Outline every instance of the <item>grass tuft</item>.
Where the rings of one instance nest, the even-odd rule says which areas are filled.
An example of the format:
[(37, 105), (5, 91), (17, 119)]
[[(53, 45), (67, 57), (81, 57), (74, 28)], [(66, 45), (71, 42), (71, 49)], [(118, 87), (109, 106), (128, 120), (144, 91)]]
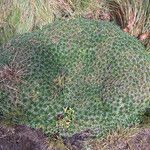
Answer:
[(150, 38), (150, 30), (149, 32), (150, 26), (150, 1), (148, 0), (142, 0), (144, 1), (136, 0), (125, 0), (127, 1), (121, 0), (108, 0), (108, 2), (107, 3), (110, 10), (112, 19), (116, 21), (121, 27), (124, 31), (129, 33), (130, 34), (139, 38), (139, 40), (143, 41), (145, 45), (149, 45), (150, 44), (150, 40), (146, 40)]

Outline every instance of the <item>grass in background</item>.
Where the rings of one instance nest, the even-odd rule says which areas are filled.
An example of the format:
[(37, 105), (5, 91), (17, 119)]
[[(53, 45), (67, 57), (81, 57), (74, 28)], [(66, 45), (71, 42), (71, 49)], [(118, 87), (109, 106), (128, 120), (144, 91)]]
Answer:
[(15, 31), (14, 32), (14, 28), (8, 23), (7, 18), (11, 13), (11, 9), (12, 1), (10, 0), (0, 0), (0, 45), (5, 42), (5, 41), (13, 36)]
[(142, 1), (138, 0), (0, 0), (0, 40), (0, 45), (16, 34), (20, 34), (31, 31), (37, 27), (41, 28), (42, 26), (52, 22), (56, 19), (55, 18), (68, 17), (83, 16), (87, 18), (94, 19), (111, 20), (115, 20), (121, 27), (124, 31), (130, 34), (139, 38), (146, 45), (150, 46), (150, 42), (149, 37), (150, 39), (150, 0), (144, 0)]
[(2, 44), (3, 43), (16, 34), (20, 34), (31, 31), (35, 28), (37, 27), (41, 27), (44, 25), (53, 21), (55, 17), (55, 15), (59, 16), (59, 10), (57, 6), (57, 3), (55, 3), (55, 0), (0, 0), (0, 34), (1, 32), (0, 40), (0, 44)]
[(104, 4), (103, 1), (105, 0), (0, 0), (0, 45), (8, 40), (13, 36), (17, 34), (21, 34), (26, 32), (30, 32), (36, 28), (40, 28), (45, 25), (52, 22), (57, 18), (64, 17), (70, 17), (81, 16), (92, 15), (92, 18), (98, 18), (98, 16), (100, 12), (99, 10), (103, 8)]
[(148, 0), (108, 0), (107, 3), (110, 10), (111, 16), (122, 28), (125, 32), (127, 32), (132, 35), (137, 37), (142, 41), (143, 41), (145, 45), (149, 45), (150, 47), (150, 39), (149, 41), (150, 35), (150, 1)]

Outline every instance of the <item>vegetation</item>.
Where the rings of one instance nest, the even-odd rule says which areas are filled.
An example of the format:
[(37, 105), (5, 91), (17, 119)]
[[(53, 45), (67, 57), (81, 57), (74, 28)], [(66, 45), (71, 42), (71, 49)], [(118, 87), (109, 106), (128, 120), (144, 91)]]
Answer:
[[(96, 141), (92, 141), (91, 145), (95, 143), (97, 149), (105, 149), (113, 138), (126, 138), (143, 128), (150, 128), (150, 97), (149, 92), (150, 88), (149, 84), (150, 60), (150, 4), (149, 0), (72, 0), (0, 0), (0, 92), (0, 115), (1, 123), (10, 125), (21, 124), (27, 125), (34, 128), (42, 128), (44, 132), (51, 136), (57, 134), (63, 137), (70, 135), (74, 135), (88, 130), (92, 131), (94, 135), (107, 138)], [(60, 146), (64, 144), (62, 139)]]
[(125, 0), (127, 1), (121, 0), (109, 0), (108, 7), (109, 5), (111, 15), (122, 28), (124, 31), (129, 33), (134, 36), (139, 38), (140, 40), (144, 41), (145, 44), (150, 46), (150, 41), (148, 40), (150, 37), (150, 30), (149, 32), (150, 24), (150, 2), (147, 0)]
[[(75, 133), (90, 128), (94, 129), (99, 128), (103, 130), (103, 133), (112, 130), (118, 126), (128, 126), (141, 122), (140, 116), (149, 105), (149, 92), (148, 94), (149, 84), (147, 81), (150, 77), (148, 73), (149, 71), (149, 57), (143, 45), (138, 40), (124, 32), (117, 26), (113, 23), (96, 21), (79, 18), (80, 19), (60, 20), (40, 30), (15, 37), (5, 46), (1, 48), (1, 54), (0, 58), (1, 68), (1, 87), (6, 91), (2, 92), (1, 101), (1, 109), (6, 119), (11, 117), (11, 121), (21, 124), (26, 124), (36, 128), (43, 128), (44, 132), (51, 133), (59, 131), (61, 133)], [(21, 110), (20, 114), (17, 113)]]
[(138, 0), (125, 0), (127, 1), (121, 0), (25, 0), (27, 1), (19, 0), (0, 0), (0, 34), (1, 32), (0, 41), (0, 45), (6, 41), (16, 34), (20, 34), (34, 30), (36, 28), (41, 28), (42, 26), (52, 22), (58, 18), (65, 17), (65, 18), (79, 16), (83, 16), (87, 18), (95, 19), (112, 20), (116, 21), (122, 28), (126, 32), (137, 37), (143, 41), (145, 45), (150, 45), (148, 38), (150, 37), (149, 33), (150, 23), (150, 4), (149, 0), (140, 1)]

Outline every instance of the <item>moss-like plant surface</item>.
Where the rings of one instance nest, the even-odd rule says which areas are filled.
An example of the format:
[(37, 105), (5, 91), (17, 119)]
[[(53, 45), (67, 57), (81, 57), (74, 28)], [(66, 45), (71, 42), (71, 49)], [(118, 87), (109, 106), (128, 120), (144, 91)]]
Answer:
[(90, 129), (97, 135), (103, 135), (109, 131), (116, 129), (118, 127), (126, 127), (140, 123), (142, 119), (142, 115), (149, 106), (150, 96), (150, 56), (141, 43), (135, 38), (125, 33), (116, 25), (110, 22), (89, 20), (81, 18), (66, 20), (59, 20), (40, 30), (15, 37), (7, 44), (0, 48), (0, 110), (3, 119), (16, 124), (24, 124), (36, 128), (42, 128), (47, 133), (51, 133), (59, 132), (63, 135), (76, 133), (85, 130)]

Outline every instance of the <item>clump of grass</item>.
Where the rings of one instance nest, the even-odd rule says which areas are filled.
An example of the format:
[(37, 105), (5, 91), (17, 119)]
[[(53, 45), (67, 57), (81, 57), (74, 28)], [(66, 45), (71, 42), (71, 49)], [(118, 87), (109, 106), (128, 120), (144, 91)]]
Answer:
[[(133, 138), (137, 139), (139, 137), (136, 135), (140, 135), (142, 138), (142, 130), (144, 133), (144, 130), (146, 135), (146, 131), (149, 131), (149, 128), (137, 127), (131, 127), (133, 128), (120, 129), (110, 134), (106, 137), (102, 139), (94, 139), (89, 141), (88, 144), (89, 145), (91, 146), (93, 150), (106, 150), (111, 149), (115, 150), (120, 149), (125, 149), (123, 148), (127, 149), (128, 148), (135, 149), (135, 146), (133, 145), (136, 145), (135, 140), (133, 140)], [(134, 137), (137, 136), (137, 138)], [(141, 142), (143, 141), (141, 140), (140, 140)], [(145, 125), (144, 127), (146, 127)], [(143, 138), (144, 140), (144, 137)]]
[(100, 10), (104, 10), (106, 9), (105, 0), (56, 0), (57, 5), (59, 8), (59, 9), (61, 12), (62, 17), (68, 17), (66, 18), (70, 17), (83, 16), (89, 17), (93, 19), (99, 19), (99, 15), (103, 12)]
[(139, 130), (136, 126), (135, 128), (127, 129), (119, 129), (116, 131), (110, 134), (106, 137), (102, 139), (92, 140), (91, 139), (90, 144), (93, 148), (93, 150), (107, 150), (111, 148), (114, 149), (116, 148), (117, 141), (119, 141), (128, 140), (130, 136), (131, 136), (139, 131)]
[(1, 0), (0, 3), (0, 31), (1, 35), (0, 40), (0, 44), (2, 44), (3, 43), (16, 34), (20, 34), (31, 31), (37, 27), (41, 27), (40, 28), (44, 25), (53, 21), (56, 15), (58, 16), (60, 15), (59, 10), (57, 5), (56, 0), (31, 0)]
[(117, 127), (119, 128), (117, 129), (113, 132), (111, 132), (106, 136), (100, 139), (94, 139), (87, 142), (88, 144), (92, 146), (93, 150), (106, 150), (110, 149), (110, 148), (115, 150), (116, 148), (117, 150), (120, 142), (120, 145), (125, 146), (124, 144), (129, 144), (131, 149), (132, 145), (134, 141), (131, 140), (134, 135), (136, 135), (136, 134), (141, 132), (142, 133), (141, 131), (148, 130), (150, 129), (150, 119), (149, 108), (145, 113), (144, 115), (143, 113), (143, 120), (139, 125), (133, 126), (126, 128), (121, 128)]
[(86, 14), (90, 12), (94, 13), (99, 7), (100, 9), (100, 4), (99, 0), (72, 0), (72, 4), (75, 16), (76, 15), (82, 15)]
[(13, 35), (28, 32), (38, 27), (42, 28), (42, 26), (52, 22), (56, 19), (54, 18), (66, 17), (83, 16), (91, 19), (97, 19), (110, 20), (110, 16), (114, 20), (121, 26), (124, 31), (129, 33), (139, 38), (146, 45), (150, 46), (150, 40), (148, 40), (150, 37), (149, 29), (150, 27), (150, 4), (149, 0), (142, 0), (144, 1), (136, 0), (125, 0), (127, 1), (121, 0), (25, 0), (27, 1), (19, 0), (0, 0), (0, 31), (1, 35), (0, 40), (0, 44), (5, 43), (3, 42), (12, 37)]
[(10, 15), (11, 11), (12, 0), (0, 0), (0, 45), (5, 42), (5, 41), (9, 39), (13, 36), (15, 31), (14, 30), (13, 26), (7, 21), (7, 17)]
[(104, 1), (106, 0), (24, 0), (0, 0), (0, 34), (1, 32), (0, 41), (0, 45), (8, 40), (16, 34), (20, 34), (34, 30), (36, 28), (41, 28), (45, 25), (52, 22), (57, 18), (64, 17), (85, 16), (89, 16), (93, 18), (98, 19), (104, 8)]
[(37, 26), (40, 27), (44, 25), (53, 21), (55, 17), (55, 14), (58, 14), (58, 9), (57, 9), (55, 1), (51, 1), (45, 0), (46, 1), (40, 0), (28, 0), (24, 1), (20, 0), (13, 0), (13, 5), (15, 9), (17, 8), (19, 9), (21, 14), (18, 23), (19, 21), (17, 28), (17, 33), (22, 33), (30, 31), (37, 27)]
[(142, 41), (144, 41), (144, 44), (148, 45), (150, 41), (148, 39), (150, 38), (150, 34), (149, 30), (150, 26), (150, 1), (148, 0), (142, 0), (144, 1), (136, 0), (125, 0), (127, 1), (121, 0), (108, 0), (108, 2), (107, 3), (110, 10), (111, 15), (112, 19), (116, 21), (121, 27), (125, 32), (127, 32), (132, 35), (137, 37)]

